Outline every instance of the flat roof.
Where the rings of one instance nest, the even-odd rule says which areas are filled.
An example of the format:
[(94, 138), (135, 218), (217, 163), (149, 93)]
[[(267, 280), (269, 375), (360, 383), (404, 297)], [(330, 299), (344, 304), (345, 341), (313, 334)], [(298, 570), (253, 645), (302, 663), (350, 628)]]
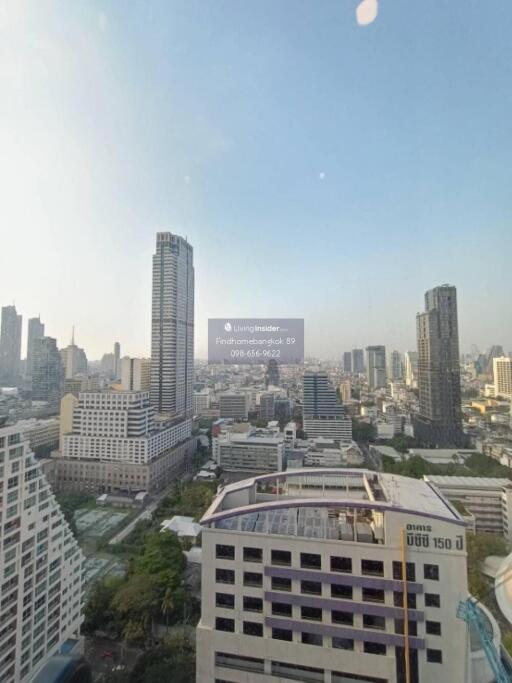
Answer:
[[(461, 517), (449, 502), (428, 481), (362, 469), (328, 468), (309, 468), (291, 470), (253, 477), (230, 484), (221, 490), (201, 520), (205, 524), (253, 512), (262, 512), (279, 509), (311, 507), (323, 508), (332, 507), (347, 507), (411, 513), (464, 525)], [(240, 494), (243, 490), (248, 493), (248, 504), (241, 505)]]
[(436, 485), (443, 486), (451, 486), (469, 488), (491, 488), (512, 487), (512, 482), (509, 478), (489, 477), (453, 476), (436, 475), (424, 475), (424, 479)]

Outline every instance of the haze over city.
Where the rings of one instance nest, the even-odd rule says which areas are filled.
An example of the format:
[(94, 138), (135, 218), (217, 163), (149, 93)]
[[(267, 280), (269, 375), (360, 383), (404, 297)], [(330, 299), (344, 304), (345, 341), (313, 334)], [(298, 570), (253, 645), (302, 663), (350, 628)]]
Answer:
[(74, 323), (78, 343), (97, 359), (119, 338), (127, 355), (148, 355), (150, 342), (150, 260), (156, 230), (169, 230), (187, 237), (194, 248), (196, 279), (196, 357), (206, 357), (206, 318), (229, 316), (305, 317), (307, 354), (334, 359), (346, 348), (382, 342), (389, 348), (415, 348), (415, 314), (423, 308), (423, 291), (444, 281), (457, 285), (461, 349), (497, 343), (512, 349), (511, 286), (511, 203), (507, 171), (511, 152), (512, 101), (506, 87), (511, 75), (509, 52), (512, 5), (500, 1), (485, 9), (480, 3), (457, 0), (447, 3), (381, 2), (377, 19), (368, 26), (357, 25), (354, 0), (308, 4), (289, 1), (240, 4), (231, 2), (65, 3), (5, 2), (1, 10), (0, 125), (3, 246), (0, 252), (2, 305), (14, 301), (25, 319), (40, 313), (48, 333), (67, 345)]

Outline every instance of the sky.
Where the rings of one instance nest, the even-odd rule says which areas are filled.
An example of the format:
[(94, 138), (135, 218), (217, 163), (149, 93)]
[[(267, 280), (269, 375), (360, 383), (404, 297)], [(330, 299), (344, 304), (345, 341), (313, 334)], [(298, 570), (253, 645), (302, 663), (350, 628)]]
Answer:
[(25, 319), (40, 314), (48, 333), (66, 346), (74, 324), (76, 340), (94, 360), (120, 341), (123, 355), (149, 355), (150, 335), (151, 263), (156, 231), (167, 230), (186, 236), (194, 248), (196, 284), (196, 357), (206, 357), (207, 317), (305, 317), (306, 354), (333, 359), (352, 347), (379, 344), (403, 350), (415, 347), (415, 314), (422, 309), (425, 289), (447, 282), (458, 286), (461, 350), (499, 344), (512, 351), (512, 194), (511, 190), (512, 118), (511, 0), (380, 0), (375, 20), (376, 0), (366, 0), (356, 16), (360, 0), (157, 0), (62, 2), (55, 0), (0, 0), (0, 305), (14, 303)]

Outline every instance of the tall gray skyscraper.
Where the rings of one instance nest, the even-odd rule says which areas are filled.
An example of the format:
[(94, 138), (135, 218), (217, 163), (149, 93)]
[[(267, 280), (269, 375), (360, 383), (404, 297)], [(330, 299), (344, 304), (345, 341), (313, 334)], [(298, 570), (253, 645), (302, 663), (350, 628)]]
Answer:
[(114, 342), (114, 369), (115, 379), (120, 379), (121, 374), (120, 357), (121, 351), (119, 342)]
[(168, 232), (157, 233), (156, 252), (153, 259), (152, 302), (151, 382), (151, 401), (158, 412), (186, 416), (193, 416), (194, 330), (194, 282), (193, 249), (186, 239)]
[(397, 380), (402, 379), (403, 375), (403, 366), (402, 357), (399, 351), (394, 350), (389, 353), (389, 360), (388, 375), (391, 380)]
[(348, 373), (352, 372), (352, 354), (349, 350), (349, 352), (344, 352), (343, 357), (343, 370)]
[(34, 340), (34, 346), (32, 370), (32, 396), (33, 400), (46, 401), (50, 403), (57, 409), (60, 400), (62, 377), (62, 369), (61, 356), (54, 338), (48, 337), (41, 337)]
[(26, 373), (27, 377), (32, 377), (32, 369), (34, 346), (35, 340), (44, 336), (45, 327), (39, 316), (36, 318), (30, 318), (28, 321), (27, 352), (26, 359)]
[(15, 306), (8, 306), (2, 307), (0, 338), (0, 379), (3, 383), (16, 384), (19, 380), (20, 371), (21, 349), (22, 316), (17, 314)]
[(415, 436), (424, 446), (445, 447), (457, 447), (464, 446), (466, 441), (462, 429), (459, 352), (456, 287), (449, 285), (442, 285), (426, 292), (425, 297), (425, 312), (417, 315), (418, 368), (419, 412), (414, 424)]
[(352, 437), (352, 423), (350, 418), (345, 416), (345, 409), (338, 399), (336, 391), (329, 381), (327, 374), (323, 372), (305, 372), (303, 379), (303, 428), (309, 438), (325, 437), (349, 442)]
[(364, 373), (364, 354), (363, 349), (352, 349), (352, 372), (355, 374), (360, 374)]
[(378, 345), (380, 346), (369, 346), (366, 348), (367, 356), (367, 369), (368, 389), (373, 390), (386, 386), (387, 379), (386, 376), (386, 355), (385, 346)]

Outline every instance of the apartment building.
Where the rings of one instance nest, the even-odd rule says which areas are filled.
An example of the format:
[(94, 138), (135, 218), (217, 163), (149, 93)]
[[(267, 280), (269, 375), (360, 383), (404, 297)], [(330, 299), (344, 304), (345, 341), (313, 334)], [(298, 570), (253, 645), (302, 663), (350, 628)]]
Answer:
[(249, 396), (245, 393), (231, 393), (227, 392), (219, 395), (219, 400), (220, 418), (229, 418), (242, 420), (246, 420), (248, 416), (249, 406)]
[(2, 540), (0, 551), (0, 682), (5, 683), (24, 683), (32, 680), (49, 658), (58, 653), (63, 645), (72, 646), (79, 638), (81, 615), (83, 555), (30, 448), (28, 439), (22, 427), (18, 424), (0, 428), (0, 536)]
[(202, 520), (202, 614), (197, 630), (197, 683), (216, 681), (252, 683), (285, 679), (331, 683), (405, 683), (405, 654), (408, 650), (412, 681), (431, 683), (442, 681), (464, 682), (467, 663), (467, 625), (456, 616), (459, 602), (467, 598), (465, 537), (465, 525), (458, 513), (428, 482), (363, 470), (316, 469), (285, 472), (255, 477), (223, 487)]
[(212, 440), (212, 457), (222, 469), (226, 471), (269, 472), (282, 470), (284, 457), (285, 443), (284, 435), (272, 433), (268, 430), (250, 429), (243, 433), (232, 431), (224, 432)]

